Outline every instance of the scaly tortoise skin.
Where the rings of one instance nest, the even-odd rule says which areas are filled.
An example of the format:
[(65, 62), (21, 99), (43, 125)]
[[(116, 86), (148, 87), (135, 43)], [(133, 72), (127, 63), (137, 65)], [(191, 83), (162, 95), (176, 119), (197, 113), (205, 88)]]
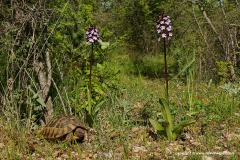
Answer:
[(45, 139), (54, 141), (57, 140), (63, 141), (65, 142), (69, 142), (73, 140), (81, 140), (84, 142), (88, 141), (89, 137), (89, 129), (88, 129), (81, 123), (79, 119), (75, 118), (74, 116), (66, 115), (61, 115), (63, 116), (58, 116), (51, 119), (41, 132), (41, 133)]

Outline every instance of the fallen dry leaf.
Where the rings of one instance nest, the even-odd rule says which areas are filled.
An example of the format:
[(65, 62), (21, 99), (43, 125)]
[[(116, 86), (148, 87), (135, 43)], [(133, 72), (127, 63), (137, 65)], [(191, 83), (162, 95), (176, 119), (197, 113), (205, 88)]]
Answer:
[(52, 157), (56, 158), (57, 157), (60, 155), (61, 151), (59, 150), (56, 151), (52, 153)]
[(139, 127), (133, 127), (132, 130), (133, 133), (137, 132), (138, 130), (139, 132)]
[(240, 135), (234, 133), (230, 133), (226, 135), (227, 140), (230, 141), (234, 139), (236, 139), (240, 140)]
[(2, 143), (0, 143), (0, 149), (6, 148), (4, 147), (6, 146)]
[(69, 156), (67, 154), (63, 154), (62, 153), (61, 158), (68, 159), (69, 159)]

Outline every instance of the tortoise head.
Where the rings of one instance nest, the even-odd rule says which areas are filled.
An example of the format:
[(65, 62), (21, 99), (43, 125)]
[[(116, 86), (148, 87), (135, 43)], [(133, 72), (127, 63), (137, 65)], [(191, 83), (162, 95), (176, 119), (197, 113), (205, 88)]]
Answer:
[(76, 131), (73, 131), (73, 139), (77, 140), (77, 139), (85, 141), (88, 141), (88, 130), (86, 129), (84, 129), (80, 127), (79, 127), (74, 130)]

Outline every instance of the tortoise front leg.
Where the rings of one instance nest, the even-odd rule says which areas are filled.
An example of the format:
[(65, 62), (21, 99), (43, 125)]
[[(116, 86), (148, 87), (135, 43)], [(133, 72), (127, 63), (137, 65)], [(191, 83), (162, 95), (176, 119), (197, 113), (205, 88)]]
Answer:
[(83, 143), (84, 142), (89, 143), (89, 130), (85, 130), (84, 135)]
[(62, 142), (65, 142), (70, 143), (72, 139), (73, 135), (73, 133), (71, 131), (68, 135), (67, 133), (65, 140)]

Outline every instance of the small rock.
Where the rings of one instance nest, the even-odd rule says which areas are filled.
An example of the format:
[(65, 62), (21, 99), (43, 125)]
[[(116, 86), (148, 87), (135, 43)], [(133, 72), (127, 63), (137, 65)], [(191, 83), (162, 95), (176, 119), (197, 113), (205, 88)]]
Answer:
[(146, 147), (142, 146), (140, 147), (136, 146), (132, 148), (134, 149), (132, 151), (135, 153), (143, 152), (147, 152), (147, 151)]
[(214, 160), (212, 157), (206, 156), (202, 156), (202, 160)]
[(231, 152), (230, 152), (226, 150), (221, 153), (224, 155), (229, 156), (235, 154)]
[(240, 113), (235, 113), (235, 116), (240, 117)]

